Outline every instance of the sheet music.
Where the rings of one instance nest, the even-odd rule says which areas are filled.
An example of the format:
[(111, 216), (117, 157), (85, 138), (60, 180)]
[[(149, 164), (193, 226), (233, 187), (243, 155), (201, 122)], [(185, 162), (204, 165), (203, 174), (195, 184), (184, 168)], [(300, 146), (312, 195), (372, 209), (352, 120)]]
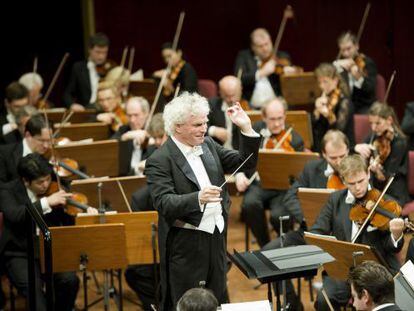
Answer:
[(335, 240), (336, 240), (338, 239), (334, 236), (328, 235), (319, 234), (306, 231), (305, 232), (304, 231), (306, 237), (307, 234), (307, 236), (311, 236), (318, 237), (327, 238)]
[(414, 264), (409, 260), (402, 266), (400, 270), (407, 282), (409, 283), (413, 290), (414, 290)]
[(246, 302), (242, 303), (238, 303), (222, 304), (221, 306), (221, 310), (224, 311), (253, 311), (251, 310), (260, 311), (271, 311), (270, 304), (268, 300), (264, 300), (262, 301)]

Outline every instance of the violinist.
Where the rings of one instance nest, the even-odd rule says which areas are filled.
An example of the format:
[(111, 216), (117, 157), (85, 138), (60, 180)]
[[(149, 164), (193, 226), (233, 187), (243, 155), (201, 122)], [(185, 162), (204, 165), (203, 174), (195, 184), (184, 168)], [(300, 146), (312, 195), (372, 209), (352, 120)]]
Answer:
[(130, 71), (127, 69), (120, 66), (119, 66), (112, 68), (106, 75), (104, 81), (109, 82), (115, 85), (117, 89), (118, 95), (119, 93), (121, 97), (121, 101), (123, 104), (126, 102), (128, 95), (128, 89), (130, 77)]
[(4, 104), (1, 108), (0, 113), (0, 144), (5, 144), (4, 136), (10, 133), (17, 131), (17, 126), (15, 118), (15, 114), (20, 108), (29, 104), (29, 93), (26, 87), (20, 83), (16, 82), (12, 82), (6, 87)]
[(107, 58), (109, 46), (109, 39), (104, 33), (97, 33), (90, 38), (89, 43), (89, 56), (87, 60), (77, 62), (73, 65), (70, 77), (63, 96), (63, 102), (65, 106), (75, 111), (83, 111), (87, 107), (94, 104), (97, 98), (97, 94), (98, 84), (101, 78), (103, 78), (113, 65)]
[(408, 192), (407, 177), (408, 164), (407, 153), (407, 141), (405, 136), (401, 130), (393, 108), (385, 103), (376, 102), (371, 107), (369, 111), (369, 121), (372, 133), (370, 136), (365, 139), (365, 143), (356, 145), (354, 150), (368, 161), (373, 180), (373, 186), (381, 191), (390, 176), (395, 175), (394, 181), (391, 185), (387, 193), (396, 199), (402, 206), (411, 200)]
[[(357, 232), (360, 224), (350, 220), (350, 212), (357, 204), (361, 205), (372, 206), (375, 202), (366, 202), (365, 199), (372, 189), (373, 189), (369, 182), (370, 178), (370, 173), (364, 159), (359, 155), (351, 155), (346, 157), (340, 162), (338, 170), (346, 188), (342, 190), (334, 192), (330, 195), (327, 202), (321, 211), (315, 223), (310, 230), (312, 233), (335, 236), (338, 240), (350, 242)], [(374, 247), (384, 259), (390, 268), (393, 274), (399, 271), (400, 263), (395, 255), (402, 249), (404, 241), (403, 233), (404, 227), (404, 221), (399, 218), (389, 219), (388, 230), (381, 230), (370, 225), (362, 233), (355, 243), (365, 244)], [(346, 305), (351, 297), (350, 286), (346, 282), (334, 280), (327, 275), (323, 275), (323, 286), (335, 310), (339, 309), (341, 305)], [(286, 234), (284, 240), (284, 246), (290, 246), (294, 245), (305, 244), (302, 231), (291, 231)], [(321, 293), (319, 291), (317, 302), (317, 310), (329, 310), (329, 309)], [(266, 250), (280, 247), (280, 239), (275, 239), (262, 249)], [(290, 282), (288, 288), (293, 289)], [(390, 200), (393, 204), (397, 203)]]
[[(39, 106), (43, 105), (42, 104), (42, 96), (41, 92), (44, 85), (42, 77), (37, 73), (31, 72), (23, 74), (19, 79), (19, 82), (27, 88), (29, 92), (29, 103), (35, 107), (38, 108), (44, 108)], [(50, 102), (48, 100), (48, 107), (50, 106)]]
[[(244, 196), (242, 204), (242, 217), (252, 232), (260, 246), (263, 246), (270, 241), (269, 233), (265, 215), (265, 209), (270, 209), (271, 215), (271, 222), (274, 228), (278, 231), (279, 227), (279, 217), (288, 214), (282, 202), (287, 191), (283, 190), (271, 189), (273, 190), (263, 189), (259, 181), (255, 180), (250, 183), (249, 179), (252, 177), (256, 170), (252, 170), (240, 172), (236, 174), (236, 187), (239, 192), (244, 192)], [(277, 144), (278, 140), (285, 134), (287, 128), (285, 123), (286, 117), (286, 102), (281, 98), (276, 98), (265, 105), (262, 110), (263, 116), (263, 120), (256, 123), (253, 127), (255, 131), (261, 134), (264, 138), (262, 141), (261, 148), (274, 150), (274, 148)], [(278, 150), (295, 151), (304, 151), (304, 141), (294, 129)]]
[(309, 161), (305, 166), (302, 172), (294, 183), (287, 192), (283, 200), (283, 204), (289, 212), (289, 216), (294, 217), (296, 224), (302, 224), (303, 220), (303, 214), (299, 200), (297, 195), (298, 189), (302, 187), (307, 188), (326, 188), (338, 190), (346, 188), (339, 175), (338, 170), (340, 161), (349, 154), (349, 140), (340, 130), (329, 130), (324, 136), (321, 142), (321, 153), (322, 157), (320, 159)]
[(338, 45), (340, 52), (340, 59), (333, 62), (338, 71), (349, 86), (352, 102), (355, 107), (355, 113), (362, 114), (366, 114), (368, 111), (370, 106), (376, 99), (376, 84), (377, 68), (375, 62), (366, 55), (359, 52), (359, 45), (356, 36), (350, 32), (345, 32), (338, 37)]
[[(28, 277), (27, 246), (25, 220), (27, 204), (32, 204), (44, 218), (48, 225), (68, 225), (73, 223), (73, 219), (56, 207), (65, 203), (70, 194), (63, 191), (41, 198), (47, 190), (51, 182), (51, 175), (53, 171), (47, 160), (38, 154), (32, 153), (20, 159), (17, 169), (18, 173), (18, 178), (2, 186), (0, 190), (0, 205), (2, 209), (4, 220), (4, 226), (0, 240), (0, 252), (2, 256), (2, 263), (10, 281), (17, 289), (19, 293), (26, 298), (28, 294)], [(73, 310), (79, 286), (79, 280), (75, 272), (54, 273), (55, 310)], [(46, 301), (41, 286), (37, 286), (36, 290), (37, 302), (36, 310), (46, 310)], [(41, 285), (39, 259), (36, 257), (36, 277)]]
[(329, 129), (337, 129), (343, 132), (347, 136), (352, 147), (354, 145), (353, 106), (350, 100), (348, 88), (343, 80), (333, 65), (326, 63), (322, 63), (316, 68), (315, 73), (319, 86), (322, 91), (322, 95), (315, 100), (315, 107), (312, 116), (312, 123), (314, 142), (313, 150), (319, 152), (321, 149), (320, 143), (322, 138)]
[(30, 117), (26, 124), (22, 141), (0, 147), (0, 184), (3, 183), (8, 182), (18, 177), (17, 172), (17, 165), (19, 160), (28, 154), (35, 153), (42, 155), (46, 154), (50, 147), (50, 130), (48, 127), (43, 115), (37, 114)]
[[(174, 96), (175, 90), (179, 84), (180, 90), (179, 94), (186, 91), (189, 92), (198, 92), (198, 80), (196, 72), (192, 65), (183, 59), (183, 53), (181, 49), (174, 51), (171, 43), (167, 42), (162, 45), (162, 57), (166, 66), (171, 61), (171, 69), (164, 84), (163, 89), (163, 95), (166, 101), (171, 100)], [(164, 73), (165, 69), (154, 71), (153, 76), (156, 78), (161, 79)]]
[(38, 111), (34, 106), (30, 105), (26, 105), (18, 109), (15, 114), (15, 121), (17, 126), (17, 130), (15, 130), (5, 135), (4, 138), (5, 143), (8, 144), (16, 143), (22, 141), (22, 140), (24, 136), (25, 128), (26, 124), (31, 117), (32, 116), (38, 113)]
[(242, 92), (240, 80), (233, 76), (224, 76), (219, 82), (219, 97), (214, 97), (210, 99), (209, 98), (210, 112), (208, 117), (209, 121), (208, 135), (212, 137), (217, 142), (227, 148), (238, 150), (239, 138), (240, 133), (237, 127), (233, 126), (231, 121), (226, 112), (228, 108), (236, 102), (241, 102), (241, 92)]
[(148, 146), (148, 133), (144, 129), (149, 112), (149, 103), (144, 97), (130, 97), (126, 104), (126, 112), (128, 123), (120, 127), (118, 131), (112, 136), (113, 139), (117, 139), (125, 143), (122, 148), (121, 155), (123, 166), (121, 175), (142, 175), (142, 172), (139, 167), (140, 162), (148, 157), (154, 147), (152, 146)]
[(121, 98), (118, 92), (117, 88), (113, 83), (109, 82), (101, 82), (98, 87), (97, 102), (97, 107), (99, 112), (96, 116), (96, 120), (104, 123), (110, 126), (112, 133), (114, 133), (119, 130), (120, 127), (128, 124), (128, 119), (127, 115), (121, 105)]
[[(238, 53), (235, 63), (234, 73), (237, 77), (239, 70), (243, 70), (241, 78), (243, 91), (242, 97), (250, 103), (252, 108), (259, 109), (268, 101), (273, 99), (277, 96), (281, 95), (279, 76), (276, 72), (278, 61), (273, 56), (273, 46), (270, 35), (266, 29), (262, 28), (257, 28), (250, 34), (250, 49), (243, 50)], [(283, 61), (290, 65), (290, 56), (285, 52), (278, 52), (279, 62)]]

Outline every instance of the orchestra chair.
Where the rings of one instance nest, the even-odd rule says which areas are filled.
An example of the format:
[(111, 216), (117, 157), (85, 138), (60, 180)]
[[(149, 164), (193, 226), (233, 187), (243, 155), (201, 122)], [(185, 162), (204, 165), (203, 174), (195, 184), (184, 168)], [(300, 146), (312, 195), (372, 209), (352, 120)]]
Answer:
[(199, 94), (209, 99), (218, 95), (218, 88), (216, 84), (213, 80), (205, 79), (200, 79), (199, 78), (198, 83)]
[(386, 89), (386, 83), (385, 79), (381, 74), (377, 74), (376, 79), (376, 99), (379, 101), (383, 102), (385, 97)]
[(371, 131), (370, 124), (369, 125), (368, 115), (359, 114), (355, 114), (354, 117), (354, 124), (355, 142), (356, 144), (363, 143), (365, 138), (368, 136)]

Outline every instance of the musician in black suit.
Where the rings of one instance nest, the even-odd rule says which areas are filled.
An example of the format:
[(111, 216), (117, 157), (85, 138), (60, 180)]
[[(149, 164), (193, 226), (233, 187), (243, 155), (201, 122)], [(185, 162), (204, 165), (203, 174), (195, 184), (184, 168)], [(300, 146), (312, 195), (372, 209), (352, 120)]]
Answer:
[(349, 280), (353, 301), (353, 305), (356, 310), (362, 310), (371, 311), (375, 310), (388, 311), (397, 311), (401, 310), (395, 303), (395, 299), (394, 282), (393, 277), (385, 267), (374, 261), (365, 261), (349, 271)]
[[(359, 155), (352, 155), (343, 159), (339, 166), (339, 172), (347, 188), (343, 190), (337, 191), (330, 195), (326, 204), (321, 211), (315, 223), (311, 229), (312, 233), (335, 236), (337, 240), (346, 241), (352, 241), (358, 231), (359, 225), (350, 219), (350, 210), (357, 200), (363, 200), (368, 191), (372, 188), (369, 183), (370, 175), (367, 166), (363, 158)], [(404, 220), (396, 218), (389, 221), (389, 231), (383, 231), (369, 225), (366, 230), (361, 233), (355, 242), (365, 244), (375, 248), (388, 265), (392, 273), (396, 273), (399, 269), (400, 264), (395, 254), (402, 249), (404, 242), (403, 232), (404, 226)], [(329, 298), (333, 304), (335, 309), (340, 305), (344, 305), (348, 302), (351, 295), (349, 285), (344, 282), (335, 280), (324, 274), (323, 279), (323, 284)], [(302, 232), (300, 231), (292, 231), (286, 234), (284, 240), (284, 246), (289, 246), (303, 244), (305, 243)], [(329, 309), (321, 293), (318, 293), (317, 310), (328, 310)], [(276, 239), (268, 244), (262, 249), (280, 248), (280, 240)], [(292, 285), (287, 288), (293, 289)]]
[(209, 122), (208, 135), (212, 137), (217, 142), (227, 148), (238, 150), (240, 130), (235, 125), (234, 127), (226, 111), (233, 103), (241, 101), (241, 92), (242, 92), (240, 80), (233, 76), (224, 76), (219, 82), (219, 92), (220, 96), (209, 99), (210, 111), (208, 118)]
[(300, 224), (304, 221), (304, 217), (300, 203), (297, 194), (300, 187), (309, 188), (333, 188), (339, 190), (345, 187), (341, 181), (338, 171), (339, 164), (342, 159), (348, 155), (349, 151), (349, 142), (346, 136), (341, 132), (337, 130), (329, 130), (325, 135), (321, 141), (322, 155), (321, 159), (309, 161), (305, 166), (301, 174), (287, 192), (283, 200), (283, 204), (289, 212), (289, 215), (294, 218), (295, 222)]
[[(5, 91), (5, 97), (4, 106), (1, 107), (0, 112), (0, 144), (10, 143), (10, 136), (14, 136), (18, 135), (18, 127), (16, 123), (15, 116), (18, 110), (23, 107), (29, 105), (29, 92), (25, 86), (17, 82), (13, 82), (8, 85)], [(4, 137), (9, 134), (8, 138)]]
[(228, 109), (233, 121), (242, 131), (239, 151), (227, 150), (208, 137), (203, 137), (206, 133), (209, 108), (207, 100), (199, 95), (185, 93), (170, 102), (165, 108), (164, 113), (165, 128), (170, 138), (147, 160), (145, 172), (155, 208), (159, 213), (159, 242), (161, 269), (162, 310), (172, 310), (186, 290), (199, 286), (203, 280), (206, 287), (212, 290), (218, 301), (222, 303), (226, 301), (226, 232), (230, 201), (226, 187), (218, 188), (225, 182), (224, 173), (231, 173), (248, 159), (244, 166), (247, 170), (256, 166), (260, 137), (252, 128), (250, 119), (237, 103)]
[(109, 39), (104, 33), (97, 33), (89, 39), (89, 56), (87, 60), (77, 62), (73, 65), (68, 84), (64, 92), (63, 99), (64, 106), (76, 111), (82, 111), (91, 104), (95, 103), (97, 96), (97, 90), (100, 77), (98, 67), (104, 69), (101, 71), (105, 71), (109, 70), (111, 65), (107, 62), (107, 58), (109, 46)]
[(16, 143), (5, 145), (0, 147), (0, 183), (8, 182), (18, 177), (17, 172), (17, 165), (19, 160), (23, 157), (31, 153), (35, 152), (42, 155), (48, 151), (50, 147), (50, 133), (43, 115), (38, 114), (30, 117), (26, 124), (25, 128), (24, 137), (22, 141)]
[[(27, 205), (32, 204), (44, 218), (48, 225), (57, 225), (57, 218), (59, 223), (69, 224), (68, 215), (54, 209), (63, 204), (72, 195), (63, 191), (59, 191), (51, 195), (40, 198), (48, 190), (51, 180), (52, 168), (44, 158), (38, 154), (32, 153), (19, 160), (18, 169), (19, 178), (1, 186), (0, 191), (0, 204), (4, 219), (4, 228), (0, 240), (0, 252), (5, 270), (11, 282), (25, 298), (28, 294), (28, 273), (26, 227), (25, 220)], [(55, 309), (72, 311), (79, 286), (79, 280), (74, 272), (54, 273), (55, 305)], [(36, 286), (37, 305), (36, 310), (46, 310), (46, 302), (40, 286)], [(40, 266), (37, 261), (36, 276), (40, 285)]]
[(407, 102), (406, 106), (401, 124), (401, 128), (403, 132), (407, 135), (408, 139), (408, 149), (410, 150), (414, 150), (414, 102)]
[(371, 105), (376, 99), (376, 84), (377, 68), (375, 62), (366, 55), (359, 52), (359, 44), (355, 35), (350, 32), (345, 32), (338, 37), (338, 45), (340, 52), (340, 58), (333, 63), (349, 86), (351, 93), (351, 100), (355, 108), (355, 113), (362, 114), (366, 114), (368, 111)]
[[(276, 230), (279, 230), (279, 216), (283, 216), (289, 214), (282, 202), (286, 192), (285, 190), (269, 189), (263, 189), (260, 182), (254, 177), (255, 169), (248, 170), (244, 169), (236, 175), (236, 186), (239, 192), (244, 192), (243, 202), (241, 206), (243, 219), (251, 230), (259, 245), (263, 246), (270, 241), (265, 212), (265, 208), (269, 208), (271, 212), (271, 223)], [(286, 104), (280, 97), (267, 103), (263, 108), (263, 120), (254, 124), (254, 130), (260, 133), (264, 138), (261, 148), (272, 149), (276, 147), (278, 140), (282, 139), (287, 129), (285, 122), (286, 118)], [(277, 149), (284, 150), (284, 146), (289, 148), (285, 151), (304, 151), (304, 142), (298, 133), (294, 129), (286, 139), (284, 143)], [(249, 181), (252, 177), (254, 181)]]
[[(243, 50), (238, 53), (235, 63), (234, 69), (234, 73), (237, 77), (240, 70), (242, 71), (241, 77), (243, 92), (242, 97), (249, 102), (252, 108), (259, 109), (268, 101), (273, 99), (277, 96), (281, 95), (279, 76), (275, 73), (276, 65), (276, 59), (272, 58), (273, 46), (270, 35), (266, 29), (258, 28), (253, 31), (250, 36), (250, 49)], [(277, 57), (287, 59), (290, 63), (290, 56), (285, 52), (278, 52)]]

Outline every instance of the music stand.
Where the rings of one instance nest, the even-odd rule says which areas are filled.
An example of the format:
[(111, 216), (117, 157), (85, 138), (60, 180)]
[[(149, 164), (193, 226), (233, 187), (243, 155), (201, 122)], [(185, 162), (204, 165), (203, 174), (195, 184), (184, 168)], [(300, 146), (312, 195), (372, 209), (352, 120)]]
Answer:
[(319, 155), (318, 153), (298, 152), (284, 152), (261, 149), (259, 152), (259, 158), (257, 168), (263, 189), (277, 189), (281, 190), (288, 189), (303, 170), (305, 165), (308, 161), (318, 159)]
[[(69, 122), (74, 123), (80, 123), (91, 122), (95, 119), (96, 113), (97, 113), (95, 109), (85, 109), (85, 111), (74, 112), (70, 119), (69, 118)], [(46, 109), (46, 113), (49, 121), (53, 122), (54, 123), (58, 123), (62, 121), (62, 118), (64, 114), (67, 110), (66, 108), (53, 108), (49, 109)]]
[(98, 122), (92, 122), (88, 123), (70, 123), (62, 125), (63, 124), (54, 124), (54, 128), (59, 130), (59, 137), (66, 137), (73, 141), (77, 141), (90, 138), (94, 141), (105, 140), (109, 138), (110, 134), (110, 130), (108, 125), (104, 123)]
[(407, 310), (411, 309), (414, 298), (414, 280), (413, 278), (414, 268), (411, 261), (409, 260), (401, 267), (399, 271), (394, 278), (395, 290), (395, 301), (398, 306), (403, 310)]
[(318, 189), (320, 188), (309, 188), (299, 187), (297, 194), (303, 214), (307, 224), (308, 228), (312, 227), (316, 220), (319, 215), (321, 209), (325, 204), (330, 194), (336, 190), (324, 188)]
[(316, 98), (320, 96), (321, 92), (316, 78), (314, 72), (305, 72), (301, 73), (285, 75), (281, 75), (280, 79), (281, 91), (285, 99), (290, 106), (303, 106), (312, 104), (315, 102)]
[[(100, 299), (88, 305), (87, 286), (87, 270), (100, 270), (121, 269), (127, 266), (125, 225), (119, 223), (117, 224), (106, 224), (82, 226), (51, 227), (53, 262), (53, 272), (81, 271), (83, 274), (84, 298), (84, 306), (86, 311), (91, 306), (103, 299)], [(105, 309), (108, 305), (109, 301), (109, 294), (107, 278), (107, 274), (105, 272), (104, 295)], [(118, 302), (119, 309), (122, 310), (122, 297)], [(41, 256), (41, 267), (44, 268), (44, 258)], [(122, 292), (122, 285), (120, 280), (119, 287), (119, 291)], [(41, 254), (43, 253), (43, 244), (40, 243)]]
[(329, 276), (338, 280), (346, 281), (348, 277), (349, 269), (367, 260), (373, 260), (383, 265), (389, 269), (389, 266), (379, 253), (374, 248), (367, 245), (341, 241), (320, 235), (305, 232), (304, 237), (308, 245), (316, 245), (335, 258), (336, 261), (324, 264), (324, 268)]

